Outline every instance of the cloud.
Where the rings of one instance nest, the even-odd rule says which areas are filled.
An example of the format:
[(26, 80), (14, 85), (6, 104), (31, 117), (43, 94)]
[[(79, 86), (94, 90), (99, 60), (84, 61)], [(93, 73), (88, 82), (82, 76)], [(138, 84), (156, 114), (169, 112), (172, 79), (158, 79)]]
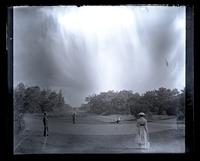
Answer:
[[(82, 6), (84, 7), (68, 6), (32, 7), (15, 7), (14, 12), (14, 84), (22, 82), (28, 85), (37, 85), (43, 87), (50, 87), (56, 89), (62, 89), (65, 95), (67, 103), (77, 106), (83, 103), (85, 97), (93, 93), (110, 90), (121, 90), (125, 89), (137, 92), (142, 92), (163, 86), (169, 88), (183, 88), (185, 84), (185, 8), (181, 7), (147, 6), (148, 7), (134, 6)], [(168, 63), (166, 66), (166, 59)]]

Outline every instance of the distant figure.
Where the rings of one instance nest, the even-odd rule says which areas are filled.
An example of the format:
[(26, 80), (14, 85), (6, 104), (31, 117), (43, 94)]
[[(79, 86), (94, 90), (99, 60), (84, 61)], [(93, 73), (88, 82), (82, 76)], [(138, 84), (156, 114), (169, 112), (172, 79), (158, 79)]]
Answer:
[(74, 125), (76, 121), (76, 114), (75, 111), (72, 115), (72, 119)]
[(179, 133), (182, 126), (180, 125), (184, 123), (184, 113), (182, 111), (178, 111), (177, 114), (176, 122), (177, 126), (177, 130), (179, 130)]
[(175, 120), (179, 121), (180, 120), (184, 120), (184, 113), (183, 112), (179, 110), (177, 113), (177, 119)]
[(143, 148), (148, 149), (150, 147), (149, 138), (147, 124), (147, 120), (143, 117), (146, 115), (142, 112), (141, 112), (137, 115), (139, 115), (139, 118), (137, 120), (137, 126), (138, 132), (136, 137), (136, 141), (140, 148)]
[(169, 64), (166, 58), (165, 60), (165, 61), (167, 68)]
[(116, 121), (117, 125), (119, 123), (121, 119), (120, 116), (119, 116)]
[(44, 112), (43, 119), (44, 130), (44, 134), (42, 135), (47, 136), (48, 136), (48, 121), (47, 117), (46, 112)]

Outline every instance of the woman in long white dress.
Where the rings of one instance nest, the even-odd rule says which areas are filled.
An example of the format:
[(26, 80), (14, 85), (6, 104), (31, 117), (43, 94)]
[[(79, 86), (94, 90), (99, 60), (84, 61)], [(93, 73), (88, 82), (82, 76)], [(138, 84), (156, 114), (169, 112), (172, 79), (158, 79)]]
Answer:
[(137, 120), (137, 126), (138, 132), (136, 138), (137, 143), (141, 149), (142, 148), (148, 149), (150, 147), (149, 138), (147, 124), (147, 120), (143, 117), (146, 115), (142, 112), (141, 112), (137, 115), (139, 115), (139, 118)]

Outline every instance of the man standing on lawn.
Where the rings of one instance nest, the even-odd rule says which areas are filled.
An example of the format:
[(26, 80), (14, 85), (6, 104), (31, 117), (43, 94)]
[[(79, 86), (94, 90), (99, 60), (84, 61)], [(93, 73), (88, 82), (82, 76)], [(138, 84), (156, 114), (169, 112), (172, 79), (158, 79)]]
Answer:
[(76, 119), (76, 115), (75, 111), (72, 115), (73, 124), (75, 124)]
[(44, 112), (43, 118), (44, 132), (43, 134), (45, 137), (48, 136), (48, 121), (46, 112)]

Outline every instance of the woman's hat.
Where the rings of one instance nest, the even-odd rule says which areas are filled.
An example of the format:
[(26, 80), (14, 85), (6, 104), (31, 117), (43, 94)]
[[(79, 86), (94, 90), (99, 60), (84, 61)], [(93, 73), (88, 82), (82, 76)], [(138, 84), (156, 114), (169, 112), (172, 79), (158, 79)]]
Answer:
[(137, 115), (144, 116), (145, 116), (145, 113), (141, 112)]

